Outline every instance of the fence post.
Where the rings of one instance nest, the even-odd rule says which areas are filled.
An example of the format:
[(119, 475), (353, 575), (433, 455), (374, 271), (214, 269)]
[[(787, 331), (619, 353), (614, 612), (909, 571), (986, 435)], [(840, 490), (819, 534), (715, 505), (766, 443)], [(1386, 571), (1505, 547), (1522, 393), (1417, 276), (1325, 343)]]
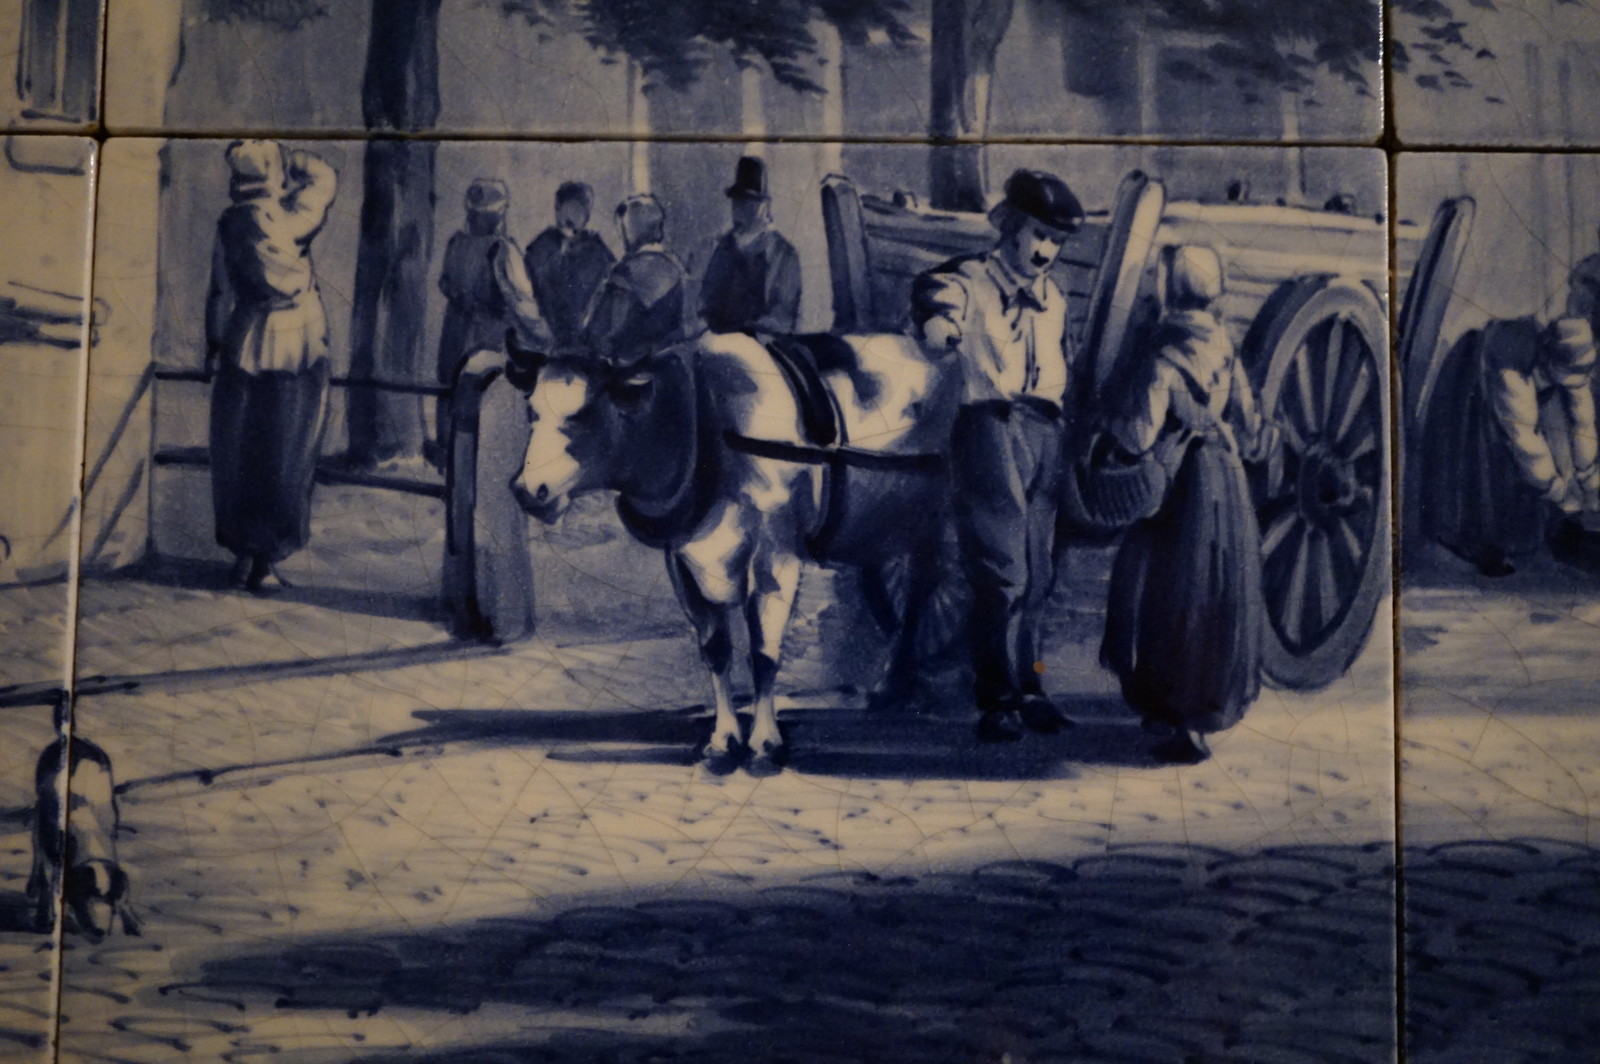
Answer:
[(510, 480), (520, 470), (530, 433), (524, 408), (526, 396), (505, 378), (505, 354), (483, 350), (470, 357), (460, 370), (449, 398), (452, 413), (446, 476), (447, 498), (446, 541), (442, 580), (443, 604), (452, 632), (459, 638), (502, 644), (527, 637), (535, 631), (534, 589), (527, 516), (509, 491)]

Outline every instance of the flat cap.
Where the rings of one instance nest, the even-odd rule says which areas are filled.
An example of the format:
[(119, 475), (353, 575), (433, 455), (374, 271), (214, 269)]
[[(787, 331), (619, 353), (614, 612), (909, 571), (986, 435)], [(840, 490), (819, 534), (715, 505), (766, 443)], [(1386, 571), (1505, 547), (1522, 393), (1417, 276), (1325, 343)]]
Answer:
[(1012, 174), (1005, 184), (1005, 205), (1051, 228), (1064, 232), (1073, 232), (1081, 225), (1085, 217), (1082, 205), (1064, 181), (1052, 174), (1043, 171), (1020, 169)]

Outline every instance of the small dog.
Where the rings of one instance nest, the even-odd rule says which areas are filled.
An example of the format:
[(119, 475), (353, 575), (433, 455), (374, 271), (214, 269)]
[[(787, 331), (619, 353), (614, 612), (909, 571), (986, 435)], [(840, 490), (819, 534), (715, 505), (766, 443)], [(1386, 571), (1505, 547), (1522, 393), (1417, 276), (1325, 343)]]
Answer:
[[(35, 927), (41, 934), (53, 930), (56, 893), (62, 894), (64, 930), (98, 940), (120, 925), (123, 934), (139, 935), (138, 922), (131, 907), (129, 878), (117, 859), (116, 847), (119, 819), (111, 760), (101, 747), (80, 737), (61, 736), (40, 755), (35, 774), (34, 855), (27, 891), (35, 906)], [(64, 774), (68, 800), (66, 822), (63, 830), (61, 782)]]

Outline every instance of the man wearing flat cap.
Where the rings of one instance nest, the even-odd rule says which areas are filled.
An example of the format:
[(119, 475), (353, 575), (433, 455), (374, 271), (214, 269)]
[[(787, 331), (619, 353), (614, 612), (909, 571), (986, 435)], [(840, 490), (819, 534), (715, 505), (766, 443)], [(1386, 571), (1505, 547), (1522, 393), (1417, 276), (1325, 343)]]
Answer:
[(1063, 180), (1042, 171), (1018, 170), (1006, 183), (1004, 200), (989, 213), (999, 239), (989, 252), (955, 259), (919, 276), (912, 289), (912, 325), (930, 358), (956, 357), (964, 392), (950, 447), (955, 496), (954, 512), (963, 565), (973, 596), (970, 629), (980, 740), (1007, 741), (1020, 737), (1019, 724), (1047, 733), (1068, 723), (1042, 691), (1039, 621), (1054, 578), (1052, 559), (1070, 360), (1065, 296), (1048, 275), (1065, 241), (1083, 222), (1083, 208)]
[(801, 294), (801, 276), (798, 255), (788, 240), (771, 227), (770, 197), (768, 193), (766, 165), (760, 158), (744, 156), (737, 163), (734, 183), (725, 190), (732, 213), (732, 228), (719, 240), (712, 252), (703, 278), (701, 310), (708, 328), (713, 332), (794, 333), (797, 327)]
[[(521, 253), (506, 231), (505, 217), (509, 204), (509, 188), (499, 180), (481, 177), (472, 183), (465, 196), (466, 224), (447, 244), (438, 285), (447, 302), (440, 338), (436, 370), (439, 384), (450, 386), (464, 361), (480, 350), (503, 351), (507, 329), (515, 328), (527, 346), (543, 350), (550, 346), (550, 335), (540, 316)], [(443, 461), (449, 446), (449, 399), (441, 397), (436, 406), (437, 443), (429, 450), (437, 465)]]

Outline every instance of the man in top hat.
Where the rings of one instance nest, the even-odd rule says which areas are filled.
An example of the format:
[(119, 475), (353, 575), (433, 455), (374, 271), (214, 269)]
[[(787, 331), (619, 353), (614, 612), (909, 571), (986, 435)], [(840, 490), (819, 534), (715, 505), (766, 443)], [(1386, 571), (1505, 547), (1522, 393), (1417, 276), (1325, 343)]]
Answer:
[(726, 189), (732, 213), (732, 227), (715, 245), (705, 270), (701, 296), (701, 313), (712, 332), (748, 332), (790, 334), (797, 330), (801, 292), (801, 276), (798, 256), (790, 242), (771, 227), (770, 197), (768, 193), (766, 165), (760, 158), (745, 156), (738, 161), (733, 184)]
[[(464, 361), (480, 350), (503, 351), (507, 329), (516, 328), (527, 346), (548, 350), (551, 342), (547, 327), (541, 318), (520, 250), (506, 232), (505, 218), (509, 203), (509, 188), (499, 180), (480, 177), (471, 184), (465, 197), (466, 224), (447, 244), (438, 285), (447, 300), (436, 364), (437, 381), (442, 385), (450, 386)], [(436, 465), (443, 463), (449, 447), (449, 400), (442, 397), (436, 404), (437, 441), (429, 452)]]
[(955, 517), (963, 565), (974, 596), (970, 628), (980, 740), (1007, 741), (1020, 737), (1019, 724), (1048, 733), (1068, 723), (1042, 692), (1039, 619), (1054, 578), (1052, 558), (1070, 364), (1065, 296), (1048, 275), (1065, 241), (1083, 223), (1083, 208), (1063, 180), (1042, 171), (1018, 170), (1006, 183), (1004, 200), (989, 213), (999, 237), (990, 251), (952, 260), (919, 276), (912, 289), (912, 326), (931, 358), (956, 357), (964, 394), (949, 448), (955, 489)]
[(615, 214), (625, 248), (624, 256), (611, 271), (594, 300), (582, 331), (582, 345), (592, 354), (619, 365), (629, 366), (685, 338), (685, 268), (678, 258), (664, 247), (665, 210), (653, 195), (635, 195), (620, 204)]
[(600, 235), (588, 227), (594, 191), (585, 183), (570, 181), (561, 184), (555, 194), (555, 224), (538, 235), (528, 246), (525, 263), (539, 307), (558, 349), (570, 348), (579, 342), (584, 319), (593, 298), (617, 260)]

